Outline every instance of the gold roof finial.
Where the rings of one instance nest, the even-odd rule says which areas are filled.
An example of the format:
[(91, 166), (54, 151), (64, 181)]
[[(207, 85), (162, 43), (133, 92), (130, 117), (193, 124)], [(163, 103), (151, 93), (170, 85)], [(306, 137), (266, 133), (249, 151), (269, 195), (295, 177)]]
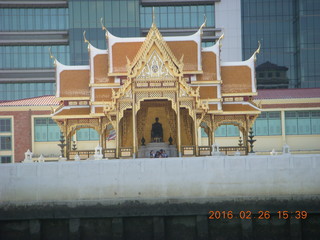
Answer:
[(260, 41), (258, 39), (258, 49), (254, 52), (256, 53), (260, 53), (261, 45)]
[(84, 42), (90, 44), (90, 43), (86, 38), (86, 33), (85, 29), (83, 33), (84, 41)]
[(108, 38), (108, 31), (106, 27), (105, 27), (103, 23), (103, 19), (101, 16), (100, 20), (101, 26), (103, 31), (104, 29), (106, 38)]
[(88, 44), (88, 49), (89, 51), (90, 43), (86, 38), (86, 31), (83, 32), (84, 42)]
[(51, 59), (54, 59), (54, 65), (56, 65), (56, 59), (52, 53), (51, 51), (51, 47), (49, 47), (48, 51), (49, 49), (49, 54)]
[(224, 32), (219, 38), (218, 40), (219, 44), (220, 49), (222, 46), (221, 40), (224, 38)]
[(224, 37), (224, 33), (219, 37), (218, 41), (222, 40)]
[(203, 28), (206, 27), (206, 23), (207, 19), (206, 15), (204, 13), (204, 21), (202, 25), (200, 27), (201, 35), (203, 32)]
[(258, 39), (258, 49), (254, 52), (253, 56), (254, 54), (254, 59), (256, 62), (256, 54), (260, 53), (261, 45), (260, 41)]

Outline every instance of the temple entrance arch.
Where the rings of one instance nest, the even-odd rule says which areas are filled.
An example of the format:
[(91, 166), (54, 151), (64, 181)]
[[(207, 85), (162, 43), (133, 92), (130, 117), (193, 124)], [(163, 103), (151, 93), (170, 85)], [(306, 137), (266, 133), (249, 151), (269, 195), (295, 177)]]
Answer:
[[(178, 110), (177, 107), (177, 102), (173, 104), (171, 99), (158, 98), (152, 99), (145, 98), (139, 102), (139, 107), (135, 114), (133, 114), (132, 109), (127, 109), (123, 111), (123, 115), (119, 122), (119, 148), (121, 153), (121, 149), (125, 148), (127, 152), (130, 147), (132, 153), (137, 153), (136, 157), (144, 157), (148, 156), (144, 152), (141, 156), (141, 149), (150, 144), (156, 146), (155, 142), (159, 143), (158, 149), (168, 146), (174, 147), (175, 155), (168, 155), (171, 156), (176, 156), (179, 151), (179, 146), (191, 146), (196, 145), (195, 126), (194, 120), (190, 115), (190, 109), (181, 106)], [(158, 120), (162, 128), (162, 139), (158, 141), (152, 138), (151, 133), (153, 124)], [(132, 148), (134, 140), (136, 143), (136, 149)], [(178, 124), (178, 117), (177, 112), (179, 112), (180, 124)], [(178, 125), (180, 128), (180, 137), (179, 134)], [(175, 105), (176, 109), (171, 106)], [(119, 157), (124, 157), (120, 155)]]
[(153, 100), (145, 100), (140, 103), (141, 104), (140, 108), (137, 113), (137, 128), (138, 146), (140, 147), (142, 144), (142, 139), (143, 137), (146, 144), (156, 141), (151, 137), (152, 126), (156, 121), (157, 117), (159, 122), (162, 126), (163, 132), (162, 142), (166, 142), (169, 143), (169, 138), (172, 137), (172, 144), (177, 144), (177, 122), (176, 124), (177, 118), (176, 113), (172, 107), (171, 101), (163, 99), (157, 99)]

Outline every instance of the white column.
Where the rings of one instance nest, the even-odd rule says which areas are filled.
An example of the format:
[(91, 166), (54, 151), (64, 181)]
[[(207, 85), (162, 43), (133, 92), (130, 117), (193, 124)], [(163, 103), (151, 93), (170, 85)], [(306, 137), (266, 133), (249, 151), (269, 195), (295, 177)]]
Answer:
[(198, 146), (202, 146), (202, 133), (201, 135), (202, 130), (201, 127), (199, 127), (197, 132), (198, 136)]
[(285, 122), (285, 111), (283, 110), (281, 110), (281, 122), (282, 136), (282, 140), (283, 144), (286, 144), (286, 137)]

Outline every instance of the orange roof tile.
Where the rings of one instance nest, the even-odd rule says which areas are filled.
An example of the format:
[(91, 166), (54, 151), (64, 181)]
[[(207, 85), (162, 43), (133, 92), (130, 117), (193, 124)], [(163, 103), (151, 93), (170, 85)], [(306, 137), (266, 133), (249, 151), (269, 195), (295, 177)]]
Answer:
[(252, 92), (251, 74), (251, 70), (250, 67), (246, 66), (222, 66), (221, 69), (221, 77), (223, 82), (222, 87), (222, 93), (241, 93), (246, 92), (244, 93)]

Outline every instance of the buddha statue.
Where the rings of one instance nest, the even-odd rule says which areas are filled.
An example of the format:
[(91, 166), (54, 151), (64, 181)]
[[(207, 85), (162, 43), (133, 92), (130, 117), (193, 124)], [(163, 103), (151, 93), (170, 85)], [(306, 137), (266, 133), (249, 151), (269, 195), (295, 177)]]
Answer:
[(156, 118), (155, 119), (156, 122), (152, 124), (151, 136), (151, 140), (154, 142), (162, 142), (163, 140), (163, 130), (162, 125), (163, 124), (159, 123), (159, 119), (158, 117)]

